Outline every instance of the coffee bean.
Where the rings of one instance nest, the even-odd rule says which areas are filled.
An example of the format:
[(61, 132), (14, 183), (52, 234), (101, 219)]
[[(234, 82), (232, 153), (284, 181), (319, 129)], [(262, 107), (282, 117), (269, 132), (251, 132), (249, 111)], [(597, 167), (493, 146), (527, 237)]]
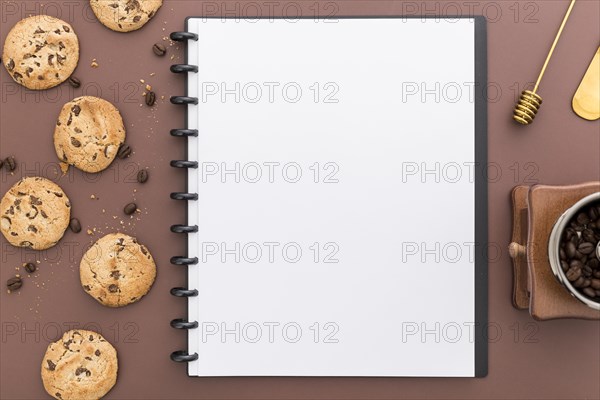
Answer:
[(573, 222), (572, 225), (574, 229), (576, 232), (580, 232), (584, 230), (585, 229), (585, 225), (583, 224), (578, 224), (577, 222)]
[(592, 268), (586, 265), (583, 268), (583, 272), (584, 276), (589, 277), (592, 275)]
[(9, 172), (13, 172), (16, 168), (16, 162), (13, 156), (8, 156), (4, 161), (6, 165), (6, 167)]
[(82, 230), (80, 222), (77, 218), (72, 218), (69, 225), (70, 229), (75, 233), (79, 233)]
[(566, 246), (565, 251), (568, 258), (573, 258), (575, 254), (577, 249), (574, 243), (570, 241), (566, 244)]
[(565, 261), (563, 260), (564, 261), (560, 261), (561, 267), (564, 272), (568, 271), (570, 267), (569, 268), (569, 264)]
[(584, 289), (583, 288), (583, 293), (587, 296), (592, 298), (596, 296), (596, 292), (592, 288), (588, 287)]
[(577, 215), (577, 219), (576, 220), (578, 224), (582, 225), (586, 224), (590, 222), (590, 220), (587, 214), (583, 212), (582, 212)]
[(117, 153), (117, 157), (121, 158), (119, 159), (124, 159), (130, 156), (132, 152), (131, 148), (130, 146), (126, 144), (122, 144)]
[(569, 264), (570, 267), (573, 268), (577, 268), (581, 269), (583, 267), (583, 263), (579, 260), (573, 259)]
[(597, 290), (600, 290), (600, 279), (591, 279), (591, 284), (590, 282), (591, 287)]
[(22, 287), (22, 282), (21, 278), (17, 277), (14, 277), (7, 280), (7, 288), (12, 291), (15, 290), (17, 290)]
[(574, 229), (569, 227), (569, 228), (566, 229), (564, 235), (566, 240), (570, 240), (576, 233)]
[(156, 101), (156, 94), (152, 91), (150, 91), (146, 93), (145, 99), (146, 105), (150, 106), (150, 107), (154, 105)]
[(76, 77), (72, 76), (68, 79), (68, 83), (74, 88), (79, 88), (81, 85), (81, 81)]
[(577, 280), (581, 277), (582, 273), (582, 272), (581, 268), (577, 267), (572, 267), (567, 271), (566, 275), (567, 279), (571, 282), (573, 282)]
[(585, 255), (591, 254), (591, 253), (595, 251), (596, 247), (593, 243), (589, 242), (583, 242), (577, 248), (579, 252)]
[(134, 203), (128, 203), (124, 208), (124, 213), (127, 215), (131, 215), (135, 213), (137, 209), (137, 205)]
[(137, 181), (140, 183), (146, 183), (149, 177), (148, 172), (146, 169), (143, 169), (139, 171), (137, 175)]
[(584, 279), (584, 280), (581, 286), (583, 288), (589, 287), (591, 284), (591, 280), (589, 279)]
[(585, 280), (586, 279), (582, 276), (580, 276), (576, 281), (572, 283), (574, 287), (578, 288), (582, 288), (584, 284)]
[(153, 45), (153, 52), (158, 56), (162, 56), (166, 55), (167, 51), (166, 47), (163, 45), (159, 43), (157, 43)]
[(593, 230), (589, 229), (585, 229), (582, 233), (582, 238), (584, 241), (591, 242), (595, 241), (595, 236)]
[(565, 251), (562, 247), (559, 251), (559, 255), (560, 259), (564, 261), (565, 260), (567, 259), (567, 256)]
[(595, 277), (593, 278), (599, 278), (600, 280), (600, 270), (595, 270), (592, 275)]
[(30, 274), (35, 272), (37, 268), (35, 264), (30, 262), (29, 261), (24, 267), (26, 271)]
[(566, 254), (567, 252), (567, 257), (569, 258), (573, 258), (577, 252), (577, 247), (574, 242), (569, 241), (566, 246), (565, 249)]

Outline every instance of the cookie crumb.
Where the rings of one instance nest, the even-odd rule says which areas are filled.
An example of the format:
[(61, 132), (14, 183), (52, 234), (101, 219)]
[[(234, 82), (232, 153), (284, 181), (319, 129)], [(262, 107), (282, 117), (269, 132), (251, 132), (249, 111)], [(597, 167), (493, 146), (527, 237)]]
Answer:
[(97, 64), (97, 59), (94, 58), (91, 63), (91, 67), (94, 68), (98, 68), (99, 66), (98, 62)]
[(64, 176), (68, 173), (69, 165), (69, 164), (64, 162), (60, 162), (60, 168), (63, 176)]

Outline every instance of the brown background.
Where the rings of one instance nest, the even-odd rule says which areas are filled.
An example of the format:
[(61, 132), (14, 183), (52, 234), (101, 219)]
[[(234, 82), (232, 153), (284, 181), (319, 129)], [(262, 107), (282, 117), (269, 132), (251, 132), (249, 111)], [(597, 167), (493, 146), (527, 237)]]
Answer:
[[(41, 175), (57, 181), (58, 166), (52, 143), (53, 126), (62, 104), (81, 94), (98, 95), (118, 105), (125, 119), (134, 154), (98, 176), (74, 171), (58, 180), (74, 204), (73, 211), (86, 229), (97, 229), (95, 236), (68, 232), (56, 248), (40, 253), (15, 250), (1, 237), (2, 259), (0, 272), (2, 283), (15, 274), (15, 266), (38, 257), (40, 270), (15, 294), (0, 293), (1, 331), (0, 398), (7, 399), (46, 398), (39, 375), (40, 361), (48, 343), (71, 326), (99, 329), (118, 348), (120, 367), (118, 383), (107, 397), (114, 399), (202, 398), (221, 399), (346, 398), (355, 399), (428, 398), (445, 399), (600, 398), (600, 326), (598, 322), (566, 320), (538, 323), (511, 307), (511, 265), (505, 248), (509, 240), (511, 222), (509, 194), (513, 185), (525, 183), (568, 184), (600, 179), (600, 125), (577, 118), (570, 108), (571, 99), (600, 41), (600, 1), (579, 0), (540, 89), (545, 102), (534, 125), (526, 128), (512, 124), (510, 116), (516, 95), (528, 81), (534, 80), (569, 2), (565, 1), (428, 2), (364, 1), (317, 3), (313, 1), (271, 2), (275, 15), (295, 15), (299, 6), (303, 15), (314, 15), (315, 9), (324, 15), (382, 15), (483, 14), (489, 18), (489, 160), (491, 164), (489, 195), (489, 234), (491, 245), (489, 276), (490, 323), (489, 376), (483, 379), (187, 378), (184, 365), (172, 363), (168, 357), (172, 350), (185, 348), (185, 335), (169, 327), (169, 320), (185, 314), (185, 302), (168, 294), (171, 287), (185, 284), (184, 269), (169, 264), (170, 256), (184, 253), (184, 239), (169, 232), (169, 224), (185, 222), (184, 204), (169, 200), (168, 193), (184, 189), (184, 174), (168, 166), (169, 160), (185, 157), (183, 141), (169, 137), (168, 129), (184, 126), (184, 111), (161, 100), (154, 110), (141, 105), (142, 78), (152, 85), (160, 97), (184, 93), (184, 79), (167, 71), (171, 63), (182, 60), (183, 48), (168, 47), (175, 60), (155, 57), (150, 47), (172, 31), (184, 29), (184, 17), (216, 9), (220, 12), (255, 13), (257, 4), (267, 16), (268, 2), (211, 2), (167, 0), (155, 19), (140, 31), (126, 34), (113, 33), (96, 21), (86, 1), (1, 1), (0, 42), (20, 18), (44, 12), (72, 23), (81, 41), (81, 58), (76, 74), (84, 86), (75, 90), (66, 85), (39, 93), (27, 91), (15, 84), (1, 67), (0, 156), (15, 155), (19, 165), (13, 176), (1, 171), (1, 194), (24, 175)], [(78, 263), (84, 249), (102, 234), (118, 229), (135, 235), (154, 253), (159, 272), (154, 288), (142, 302), (120, 309), (103, 308), (81, 290), (78, 277)], [(123, 217), (122, 206), (135, 198), (143, 213), (132, 221)], [(133, 181), (139, 167), (150, 168), (150, 181), (142, 186)], [(100, 68), (89, 67), (95, 57)]]

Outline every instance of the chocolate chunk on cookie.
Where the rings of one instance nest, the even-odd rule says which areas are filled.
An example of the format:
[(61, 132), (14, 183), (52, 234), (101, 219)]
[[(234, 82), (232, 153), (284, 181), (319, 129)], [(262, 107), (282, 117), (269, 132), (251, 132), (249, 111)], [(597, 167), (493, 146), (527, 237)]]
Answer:
[(8, 34), (5, 41), (2, 59), (4, 65), (14, 81), (32, 90), (41, 90), (55, 87), (68, 79), (77, 66), (79, 59), (79, 43), (78, 38), (70, 24), (57, 18), (45, 15), (36, 15), (22, 20), (16, 24)]
[(123, 120), (117, 108), (106, 100), (90, 96), (85, 96), (77, 98), (63, 106), (56, 125), (54, 135), (54, 144), (57, 155), (61, 161), (73, 165), (83, 171), (93, 173), (106, 169), (114, 159), (121, 145), (125, 140), (126, 134)]
[(44, 387), (48, 394), (56, 399), (66, 400), (99, 399), (106, 395), (116, 383), (118, 368), (117, 352), (114, 347), (99, 334), (93, 331), (81, 330), (72, 330), (67, 332), (57, 341), (49, 345), (43, 359), (41, 367), (41, 375)]
[(103, 305), (111, 307), (121, 307), (140, 300), (151, 288), (156, 276), (156, 267), (152, 256), (146, 247), (130, 236), (120, 233), (106, 235), (97, 241), (84, 255), (80, 264), (80, 274), (81, 284), (85, 291)]
[(0, 203), (0, 224), (1, 230), (8, 242), (15, 246), (43, 250), (54, 246), (62, 237), (69, 223), (71, 207), (69, 199), (58, 185), (44, 178), (38, 177), (28, 177), (19, 181), (5, 194)]
[(90, 4), (94, 13), (100, 22), (107, 27), (115, 31), (122, 32), (128, 32), (140, 29), (151, 19), (153, 18), (162, 5), (162, 0), (90, 0)]

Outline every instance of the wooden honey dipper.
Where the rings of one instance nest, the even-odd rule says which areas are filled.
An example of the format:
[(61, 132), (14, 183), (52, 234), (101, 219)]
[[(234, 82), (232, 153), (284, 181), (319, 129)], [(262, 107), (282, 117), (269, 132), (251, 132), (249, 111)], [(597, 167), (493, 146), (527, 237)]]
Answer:
[(576, 0), (571, 0), (571, 2), (553, 43), (541, 71), (534, 87), (532, 91), (528, 90), (523, 91), (513, 113), (513, 119), (520, 124), (527, 125), (532, 123), (542, 103), (542, 98), (536, 93), (557, 44), (568, 19), (575, 4)]

